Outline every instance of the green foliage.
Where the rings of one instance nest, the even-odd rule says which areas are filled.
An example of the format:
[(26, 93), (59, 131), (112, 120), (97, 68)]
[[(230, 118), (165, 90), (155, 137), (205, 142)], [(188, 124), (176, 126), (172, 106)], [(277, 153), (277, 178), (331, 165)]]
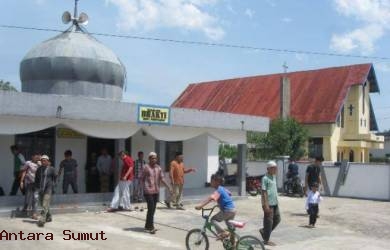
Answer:
[[(296, 159), (301, 158), (305, 153), (305, 144), (308, 139), (308, 131), (293, 118), (284, 119), (276, 119), (271, 122), (269, 132), (267, 133), (260, 133), (252, 132), (248, 133), (248, 143), (250, 144), (249, 157), (251, 159), (268, 159), (276, 156), (287, 155)], [(251, 145), (255, 145), (254, 149)]]
[(13, 91), (17, 92), (17, 89), (10, 84), (10, 82), (5, 82), (2, 80), (0, 80), (0, 90), (9, 91)]
[(232, 158), (232, 159), (237, 157), (237, 151), (238, 153), (237, 147), (236, 145), (224, 144), (220, 144), (219, 147), (219, 156), (221, 156), (225, 158)]

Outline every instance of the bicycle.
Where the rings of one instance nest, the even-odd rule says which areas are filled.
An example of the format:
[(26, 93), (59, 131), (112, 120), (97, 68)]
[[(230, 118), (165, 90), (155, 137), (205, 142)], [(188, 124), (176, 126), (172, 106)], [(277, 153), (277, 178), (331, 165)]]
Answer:
[[(230, 236), (221, 239), (224, 249), (229, 250), (245, 250), (243, 249), (249, 250), (260, 249), (265, 250), (264, 244), (257, 238), (251, 235), (239, 236), (235, 231), (236, 228), (243, 228), (246, 224), (235, 220), (228, 220), (228, 231), (230, 234)], [(196, 228), (192, 229), (187, 233), (186, 238), (186, 250), (202, 249), (209, 250), (209, 241), (208, 237), (207, 232), (208, 231), (214, 236), (218, 238), (218, 233), (212, 228), (214, 227), (210, 221), (211, 215), (216, 207), (219, 205), (214, 206), (214, 207), (206, 209), (202, 208), (202, 216), (205, 222), (202, 228)], [(210, 211), (207, 215), (206, 211)]]

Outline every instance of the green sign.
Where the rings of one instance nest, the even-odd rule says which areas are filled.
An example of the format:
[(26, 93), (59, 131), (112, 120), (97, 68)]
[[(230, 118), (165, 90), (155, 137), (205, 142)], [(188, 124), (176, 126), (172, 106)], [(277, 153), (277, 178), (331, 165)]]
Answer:
[(80, 139), (85, 138), (85, 135), (79, 133), (71, 129), (67, 128), (57, 128), (57, 137), (60, 138)]
[(145, 105), (139, 104), (138, 107), (138, 123), (154, 124), (169, 125), (170, 125), (170, 108), (168, 107), (163, 106)]

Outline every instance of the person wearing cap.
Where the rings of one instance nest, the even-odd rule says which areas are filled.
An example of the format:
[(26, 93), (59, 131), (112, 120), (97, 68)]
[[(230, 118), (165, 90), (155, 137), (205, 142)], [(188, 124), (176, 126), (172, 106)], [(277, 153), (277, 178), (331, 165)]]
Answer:
[(277, 169), (277, 165), (275, 161), (269, 161), (267, 164), (267, 171), (266, 175), (262, 179), (262, 189), (261, 196), (262, 208), (264, 213), (263, 224), (263, 228), (259, 230), (260, 233), (264, 241), (264, 244), (272, 246), (277, 245), (270, 240), (271, 233), (277, 226), (281, 220), (278, 204), (277, 182), (276, 177)]
[[(171, 183), (173, 187), (173, 195), (171, 199), (173, 201), (173, 205), (178, 209), (184, 209), (182, 204), (181, 201), (184, 183), (184, 175), (188, 173), (195, 172), (195, 168), (185, 168), (183, 160), (183, 156), (182, 152), (176, 152), (174, 161), (171, 161), (169, 169), (170, 173), (170, 177)], [(170, 202), (166, 200), (166, 205), (170, 208)]]
[(154, 152), (150, 152), (148, 156), (148, 163), (144, 165), (142, 171), (141, 180), (141, 184), (144, 190), (144, 197), (147, 204), (147, 212), (145, 226), (144, 230), (148, 233), (155, 234), (157, 229), (154, 226), (154, 216), (158, 199), (160, 188), (161, 183), (165, 185), (171, 193), (172, 191), (171, 187), (164, 181), (164, 175), (161, 167), (157, 163), (157, 154)]
[(321, 166), (324, 159), (322, 156), (316, 156), (315, 159), (314, 163), (308, 166), (306, 170), (305, 183), (304, 191), (305, 193), (306, 194), (308, 190), (311, 190), (311, 188), (314, 183), (318, 183), (320, 191), (321, 189), (322, 182), (321, 175)]
[(132, 181), (134, 177), (134, 161), (125, 151), (121, 151), (118, 155), (119, 155), (123, 162), (122, 169), (119, 182), (115, 189), (114, 194), (111, 204), (110, 208), (107, 209), (107, 212), (113, 212), (119, 209), (120, 206), (123, 210), (131, 211), (134, 209), (131, 207), (130, 194), (130, 188)]
[(51, 197), (56, 177), (55, 168), (50, 165), (50, 158), (46, 155), (42, 155), (40, 161), (41, 161), (41, 165), (37, 170), (35, 174), (35, 188), (38, 192), (40, 204), (42, 207), (41, 215), (38, 220), (38, 226), (43, 227), (46, 222), (52, 221), (52, 217), (50, 211), (50, 207)]

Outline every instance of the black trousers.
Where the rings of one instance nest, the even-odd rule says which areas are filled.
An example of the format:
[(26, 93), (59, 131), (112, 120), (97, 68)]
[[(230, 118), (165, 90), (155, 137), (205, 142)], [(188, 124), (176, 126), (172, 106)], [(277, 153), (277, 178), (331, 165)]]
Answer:
[(145, 200), (147, 204), (147, 214), (145, 226), (145, 229), (149, 230), (153, 230), (154, 228), (154, 216), (158, 199), (158, 194), (144, 194)]
[[(16, 195), (19, 189), (20, 185), (20, 172), (14, 172), (14, 180), (12, 186), (11, 191), (9, 195), (12, 196)], [(22, 194), (24, 195), (25, 193), (25, 189), (21, 190)]]
[(277, 226), (280, 223), (281, 219), (280, 213), (278, 205), (274, 205), (276, 206), (270, 206), (271, 212), (268, 214), (264, 214), (263, 223), (263, 229), (264, 239), (265, 241), (269, 241), (271, 234), (271, 233)]
[(319, 209), (318, 204), (316, 204), (310, 203), (309, 205), (309, 209), (308, 209), (310, 217), (309, 218), (309, 224), (311, 225), (315, 225), (316, 222)]

